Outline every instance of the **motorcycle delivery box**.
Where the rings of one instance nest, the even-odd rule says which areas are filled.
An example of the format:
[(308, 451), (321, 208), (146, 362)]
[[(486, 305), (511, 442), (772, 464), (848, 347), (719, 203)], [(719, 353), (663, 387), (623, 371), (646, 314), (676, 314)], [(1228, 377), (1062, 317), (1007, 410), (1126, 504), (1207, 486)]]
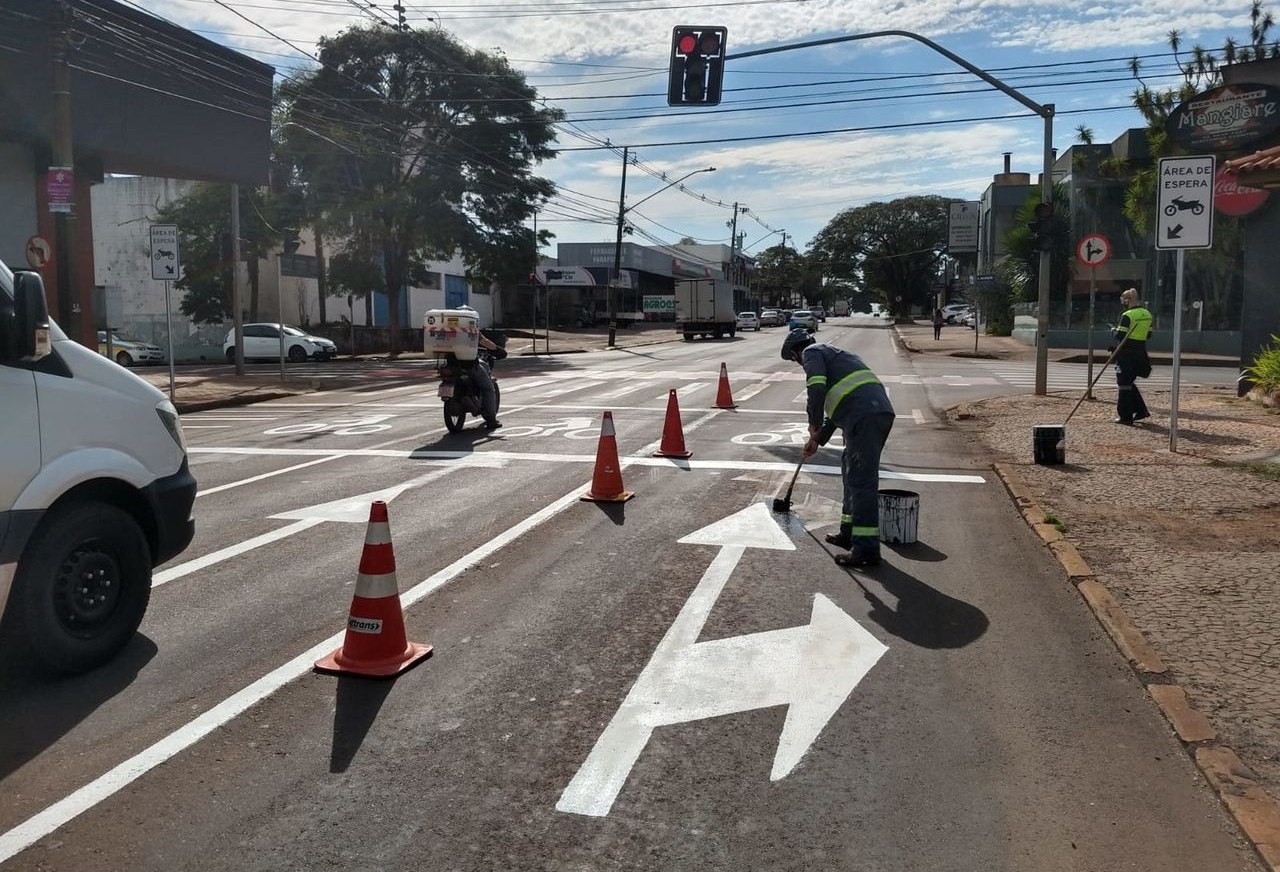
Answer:
[(480, 332), (477, 313), (469, 310), (455, 309), (433, 309), (426, 312), (424, 318), (424, 352), (438, 357), (451, 355), (459, 361), (473, 361), (477, 359)]

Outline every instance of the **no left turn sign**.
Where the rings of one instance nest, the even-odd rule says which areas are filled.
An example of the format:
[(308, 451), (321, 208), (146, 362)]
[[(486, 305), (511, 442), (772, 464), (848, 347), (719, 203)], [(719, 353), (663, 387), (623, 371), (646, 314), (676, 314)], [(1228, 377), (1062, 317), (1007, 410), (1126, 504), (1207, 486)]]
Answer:
[(43, 238), (39, 236), (33, 236), (28, 239), (25, 249), (25, 254), (28, 265), (33, 269), (42, 269), (51, 260), (51, 248), (49, 243)]
[(1108, 238), (1101, 234), (1090, 234), (1085, 236), (1080, 240), (1077, 251), (1078, 260), (1084, 265), (1093, 268), (1099, 267), (1107, 262), (1111, 255), (1111, 244)]

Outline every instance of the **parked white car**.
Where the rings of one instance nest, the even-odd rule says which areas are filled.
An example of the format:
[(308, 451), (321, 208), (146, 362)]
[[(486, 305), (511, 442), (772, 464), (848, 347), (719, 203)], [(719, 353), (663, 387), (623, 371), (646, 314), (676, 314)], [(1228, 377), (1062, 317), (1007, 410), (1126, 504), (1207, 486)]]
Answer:
[(967, 303), (952, 303), (944, 306), (942, 310), (944, 321), (947, 323), (961, 323), (964, 315), (973, 311), (972, 305)]
[(756, 313), (748, 311), (737, 313), (736, 329), (740, 331), (748, 330), (759, 331), (761, 328), (760, 320)]
[[(284, 348), (287, 359), (291, 362), (299, 363), (308, 360), (327, 360), (337, 356), (336, 344), (330, 340), (310, 335), (293, 326), (284, 325)], [(278, 360), (280, 353), (280, 325), (276, 323), (254, 323), (243, 325), (244, 345), (244, 359)], [(224, 353), (228, 362), (234, 362), (234, 330), (228, 332), (224, 340)]]

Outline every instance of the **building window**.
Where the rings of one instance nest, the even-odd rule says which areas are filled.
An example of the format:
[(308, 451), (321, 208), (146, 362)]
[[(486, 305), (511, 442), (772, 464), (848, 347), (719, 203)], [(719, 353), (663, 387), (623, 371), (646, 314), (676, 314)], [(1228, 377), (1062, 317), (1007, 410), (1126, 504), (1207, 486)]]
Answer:
[(318, 260), (315, 256), (294, 254), (295, 255), (282, 255), (280, 257), (280, 271), (283, 276), (306, 278), (315, 278), (319, 277)]

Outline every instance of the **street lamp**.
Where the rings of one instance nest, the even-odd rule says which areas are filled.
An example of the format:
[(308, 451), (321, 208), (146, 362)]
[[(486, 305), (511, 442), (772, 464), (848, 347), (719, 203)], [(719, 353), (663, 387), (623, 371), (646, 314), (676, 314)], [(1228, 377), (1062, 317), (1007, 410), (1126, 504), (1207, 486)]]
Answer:
[(626, 214), (653, 197), (697, 174), (717, 171), (715, 167), (710, 167), (694, 170), (667, 184), (629, 207), (625, 205), (626, 170), (628, 159), (628, 148), (624, 147), (624, 161), (618, 214), (614, 264), (609, 289), (609, 299), (610, 317), (607, 346), (615, 347), (617, 319), (615, 286), (620, 275), (620, 265), (623, 234)]

